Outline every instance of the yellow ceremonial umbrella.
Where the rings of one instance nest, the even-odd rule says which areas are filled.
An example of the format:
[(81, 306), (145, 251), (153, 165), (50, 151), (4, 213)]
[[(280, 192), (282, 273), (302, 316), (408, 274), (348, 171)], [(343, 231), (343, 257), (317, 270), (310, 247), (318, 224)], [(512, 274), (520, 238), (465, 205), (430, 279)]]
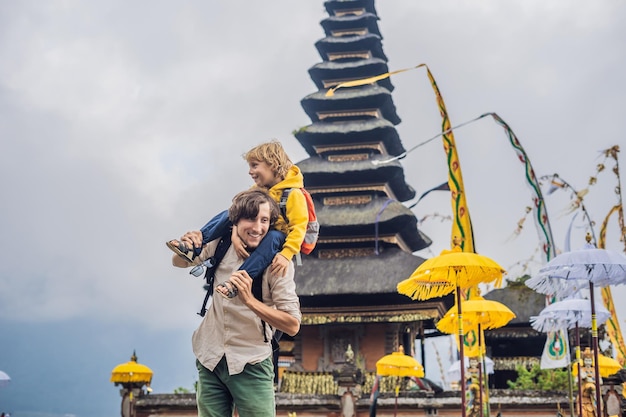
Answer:
[[(376, 362), (376, 366), (377, 374), (381, 376), (408, 377), (417, 377), (421, 378), (425, 376), (424, 369), (422, 365), (413, 357), (405, 354), (401, 346), (400, 350), (384, 356)], [(397, 383), (395, 391), (395, 396), (394, 417), (397, 412), (397, 401), (399, 393), (399, 383)]]
[[(470, 296), (469, 300), (462, 301), (463, 325), (465, 329), (475, 329), (479, 326), (484, 330), (493, 329), (503, 327), (516, 317), (515, 313), (505, 305), (499, 302), (485, 299), (481, 296), (477, 294)], [(445, 333), (452, 334), (458, 329), (458, 307), (456, 306), (446, 312), (446, 314), (437, 322), (436, 327), (441, 331)]]
[(376, 366), (377, 374), (384, 376), (409, 377), (412, 376), (421, 378), (425, 376), (424, 369), (422, 365), (413, 357), (405, 354), (401, 351), (397, 351), (385, 356), (376, 362)]
[[(477, 293), (473, 293), (468, 300), (461, 301), (461, 309), (456, 306), (452, 308), (436, 323), (436, 327), (444, 333), (453, 334), (459, 326), (459, 317), (458, 310), (463, 312), (462, 324), (464, 329), (477, 330), (478, 336), (479, 357), (481, 365), (479, 369), (479, 386), (483, 387), (483, 346), (482, 333), (484, 329), (491, 329), (503, 327), (517, 316), (505, 305), (499, 302), (485, 299)], [(480, 398), (480, 402), (482, 405), (482, 389), (479, 390)]]
[[(598, 360), (599, 370), (600, 376), (605, 378), (610, 376), (616, 373), (623, 368), (621, 364), (616, 360), (610, 357), (598, 353)], [(576, 376), (578, 373), (578, 366), (573, 366), (572, 374)], [(582, 359), (574, 362), (578, 362), (582, 365), (583, 364)], [(592, 353), (587, 352), (588, 356)], [(586, 349), (589, 351), (589, 348)]]
[(130, 361), (116, 366), (112, 371), (110, 381), (117, 385), (120, 384), (136, 383), (143, 384), (150, 384), (153, 373), (150, 368), (142, 364), (137, 363), (137, 357), (134, 351)]
[[(489, 283), (494, 282), (496, 287), (500, 286), (505, 271), (498, 263), (487, 257), (471, 252), (465, 252), (457, 245), (451, 250), (443, 250), (439, 256), (427, 260), (420, 265), (409, 278), (397, 284), (397, 291), (414, 299), (424, 300), (436, 297), (442, 297), (456, 290), (458, 322), (460, 361), (464, 363), (462, 306), (461, 299), (461, 289), (472, 287), (480, 283)], [(464, 366), (461, 367), (462, 403), (462, 417), (466, 416), (465, 403), (465, 394), (466, 384)]]
[(443, 250), (439, 256), (431, 258), (423, 262), (413, 273), (410, 277), (397, 285), (398, 292), (414, 299), (423, 300), (444, 296), (459, 288), (468, 288), (481, 283), (494, 282), (498, 288), (501, 284), (502, 278), (505, 271), (502, 267), (490, 258), (471, 252), (463, 252), (459, 246), (455, 246), (452, 250)]

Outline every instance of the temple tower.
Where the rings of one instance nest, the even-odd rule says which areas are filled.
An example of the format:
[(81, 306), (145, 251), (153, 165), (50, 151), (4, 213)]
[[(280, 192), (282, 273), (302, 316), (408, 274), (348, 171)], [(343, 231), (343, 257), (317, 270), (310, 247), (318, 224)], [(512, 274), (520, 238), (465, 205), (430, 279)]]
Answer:
[(281, 346), (281, 369), (291, 364), (295, 370), (320, 372), (336, 370), (344, 364), (344, 351), (351, 345), (358, 362), (367, 370), (374, 371), (376, 360), (402, 346), (407, 354), (414, 351), (413, 341), (424, 326), (432, 326), (432, 319), (443, 315), (450, 306), (448, 298), (417, 302), (397, 293), (396, 284), (408, 277), (424, 260), (411, 254), (430, 245), (430, 239), (418, 230), (416, 216), (402, 203), (415, 198), (415, 191), (405, 180), (403, 168), (399, 161), (384, 161), (405, 151), (395, 127), (400, 123), (392, 97), (393, 86), (389, 78), (362, 87), (340, 88), (331, 96), (326, 95), (327, 90), (345, 81), (379, 75), (388, 71), (387, 58), (384, 53), (373, 0), (333, 0), (323, 3), (329, 16), (320, 22), (326, 36), (315, 43), (322, 61), (312, 66), (308, 71), (317, 90), (302, 99), (301, 105), (312, 122), (293, 133), (310, 157), (298, 163), (305, 177), (305, 186), (314, 198), (321, 229), (317, 247), (311, 255), (303, 257), (303, 265), (296, 268), (296, 281), (304, 318), (302, 329), (295, 341), (286, 340)]

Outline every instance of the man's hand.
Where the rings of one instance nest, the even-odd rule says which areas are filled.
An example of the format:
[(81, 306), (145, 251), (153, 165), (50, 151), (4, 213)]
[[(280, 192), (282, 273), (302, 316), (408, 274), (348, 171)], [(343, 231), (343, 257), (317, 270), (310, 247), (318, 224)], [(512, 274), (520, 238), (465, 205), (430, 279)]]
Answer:
[(252, 284), (253, 280), (245, 270), (240, 270), (232, 273), (229, 282), (237, 288), (239, 297), (242, 302), (247, 305), (250, 301), (255, 298), (252, 293)]
[(197, 248), (202, 248), (202, 233), (199, 231), (189, 231), (181, 237), (180, 241), (185, 244), (188, 249)]
[(245, 243), (241, 239), (237, 233), (237, 226), (233, 226), (231, 236), (231, 241), (234, 248), (238, 256), (243, 259), (246, 259), (251, 255), (247, 252)]
[(298, 320), (286, 312), (280, 310), (265, 304), (261, 301), (256, 299), (252, 293), (252, 286), (253, 280), (245, 270), (234, 271), (229, 280), (238, 290), (238, 296), (241, 302), (254, 312), (259, 318), (275, 329), (278, 329), (294, 337), (300, 328), (300, 324)]
[(275, 255), (270, 266), (270, 271), (273, 275), (283, 277), (286, 275), (288, 266), (290, 261), (285, 257), (279, 253)]

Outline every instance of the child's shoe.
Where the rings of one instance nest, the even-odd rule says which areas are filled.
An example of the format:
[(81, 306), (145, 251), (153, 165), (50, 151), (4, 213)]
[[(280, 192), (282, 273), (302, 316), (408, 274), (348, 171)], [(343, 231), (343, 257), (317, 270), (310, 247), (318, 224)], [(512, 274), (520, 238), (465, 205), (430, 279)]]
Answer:
[(216, 288), (216, 292), (217, 292), (224, 297), (228, 299), (231, 299), (238, 295), (238, 290), (230, 281), (226, 281), (226, 282), (218, 284)]
[(180, 256), (184, 259), (189, 262), (193, 262), (196, 255), (195, 254), (194, 250), (188, 249), (185, 244), (175, 239), (166, 242), (166, 246), (175, 253)]

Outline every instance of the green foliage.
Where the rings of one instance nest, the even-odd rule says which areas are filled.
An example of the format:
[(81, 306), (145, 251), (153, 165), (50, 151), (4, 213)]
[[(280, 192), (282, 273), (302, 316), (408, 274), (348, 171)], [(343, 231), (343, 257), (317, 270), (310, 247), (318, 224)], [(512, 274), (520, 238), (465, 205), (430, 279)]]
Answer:
[(532, 278), (527, 274), (522, 276), (521, 276), (513, 280), (509, 280), (509, 279), (506, 280), (507, 284), (507, 287), (512, 287), (510, 288), (519, 287), (526, 287), (525, 283), (528, 279)]
[(514, 382), (510, 381), (506, 381), (510, 389), (530, 390), (567, 390), (569, 386), (569, 374), (567, 370), (559, 369), (552, 369), (542, 370), (539, 364), (534, 364), (530, 370), (521, 365), (516, 367), (518, 377)]
[(299, 128), (292, 131), (291, 133), (295, 136), (295, 135), (304, 131), (307, 129), (307, 126), (303, 126)]
[(174, 390), (174, 394), (187, 394), (193, 392), (192, 390), (183, 387), (179, 387), (175, 389)]

